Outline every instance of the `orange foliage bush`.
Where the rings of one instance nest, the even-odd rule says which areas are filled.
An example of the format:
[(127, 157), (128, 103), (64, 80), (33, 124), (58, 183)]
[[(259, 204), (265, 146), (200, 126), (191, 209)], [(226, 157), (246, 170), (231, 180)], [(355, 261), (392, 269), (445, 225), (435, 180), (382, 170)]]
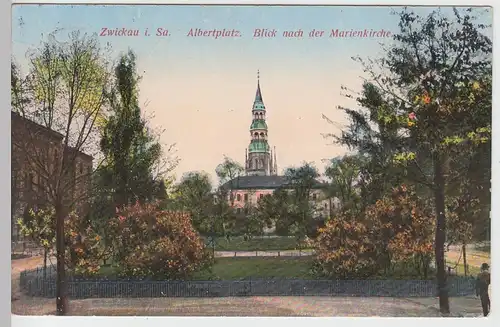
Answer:
[(202, 268), (211, 262), (210, 254), (205, 250), (205, 246), (199, 234), (193, 227), (188, 213), (161, 210), (157, 203), (137, 204), (118, 210), (115, 218), (111, 220), (109, 226), (113, 236), (114, 259), (121, 273), (128, 276), (170, 279), (186, 279), (194, 272)]

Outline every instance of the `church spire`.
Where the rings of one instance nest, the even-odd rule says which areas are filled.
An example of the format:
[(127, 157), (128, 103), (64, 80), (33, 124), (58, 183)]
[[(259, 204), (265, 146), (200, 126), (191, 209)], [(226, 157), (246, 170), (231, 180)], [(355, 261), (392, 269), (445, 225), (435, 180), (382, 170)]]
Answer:
[(260, 86), (260, 72), (258, 69), (257, 74), (257, 89), (256, 93), (255, 100), (254, 102), (258, 102), (262, 103), (263, 102), (262, 97)]

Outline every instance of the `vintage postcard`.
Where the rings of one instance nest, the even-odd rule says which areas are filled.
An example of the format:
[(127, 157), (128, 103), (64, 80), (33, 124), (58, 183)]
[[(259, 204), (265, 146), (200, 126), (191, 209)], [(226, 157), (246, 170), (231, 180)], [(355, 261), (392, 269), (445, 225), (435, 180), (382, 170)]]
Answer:
[(16, 315), (349, 317), (484, 317), (490, 313), (490, 294), (492, 74), (492, 8), (486, 7), (289, 6), (213, 5), (55, 5), (21, 4), (12, 6), (11, 125), (11, 217), (12, 313)]

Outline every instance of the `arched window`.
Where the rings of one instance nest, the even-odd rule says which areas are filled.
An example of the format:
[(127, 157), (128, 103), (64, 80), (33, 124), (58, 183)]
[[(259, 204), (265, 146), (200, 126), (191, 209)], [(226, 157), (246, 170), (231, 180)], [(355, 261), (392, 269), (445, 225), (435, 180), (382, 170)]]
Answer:
[(317, 200), (317, 194), (315, 193), (313, 193), (312, 197), (314, 201)]
[(261, 138), (264, 138), (265, 135), (264, 132), (261, 132), (260, 135)]
[(237, 201), (241, 201), (241, 195), (239, 194), (238, 193), (236, 197)]
[(328, 206), (326, 202), (324, 205), (324, 209), (327, 210), (328, 208)]
[(255, 138), (258, 138), (259, 135), (258, 132), (255, 132), (254, 134)]
[(254, 159), (254, 167), (252, 168), (257, 169), (258, 167), (258, 160), (256, 159)]

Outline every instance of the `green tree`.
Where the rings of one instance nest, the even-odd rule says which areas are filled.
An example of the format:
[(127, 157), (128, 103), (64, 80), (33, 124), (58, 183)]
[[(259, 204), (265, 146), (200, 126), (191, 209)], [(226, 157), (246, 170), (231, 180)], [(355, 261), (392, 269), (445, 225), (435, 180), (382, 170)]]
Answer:
[(332, 159), (327, 167), (325, 171), (325, 176), (330, 179), (330, 184), (328, 190), (332, 198), (334, 196), (339, 199), (341, 204), (344, 209), (354, 208), (358, 207), (358, 210), (362, 210), (359, 206), (361, 198), (360, 196), (363, 187), (362, 170), (365, 164), (364, 156), (359, 155), (345, 155), (347, 156)]
[(65, 250), (65, 219), (78, 203), (86, 201), (90, 195), (90, 188), (83, 188), (81, 196), (75, 197), (68, 196), (78, 183), (87, 178), (92, 172), (82, 174), (76, 178), (72, 175), (79, 152), (90, 154), (96, 149), (94, 141), (98, 126), (104, 114), (105, 94), (109, 86), (110, 77), (106, 54), (100, 46), (96, 36), (90, 36), (76, 32), (70, 34), (69, 39), (61, 40), (56, 33), (52, 33), (37, 47), (28, 51), (28, 61), (27, 74), (22, 76), (13, 59), (12, 72), (12, 110), (21, 116), (37, 123), (49, 130), (62, 134), (62, 153), (50, 154), (46, 151), (40, 151), (38, 144), (40, 129), (35, 128), (19, 135), (12, 131), (12, 142), (14, 147), (23, 154), (30, 169), (39, 175), (39, 182), (34, 185), (38, 192), (43, 194), (55, 211), (57, 264), (56, 301), (57, 315), (66, 315), (68, 301), (64, 260)]
[(189, 172), (184, 175), (179, 183), (175, 188), (176, 189), (175, 204), (179, 209), (189, 213), (193, 222), (193, 226), (203, 235), (209, 234), (213, 230), (215, 222), (213, 214), (214, 206), (214, 195), (212, 191), (212, 186), (209, 175), (204, 172)]
[(114, 84), (108, 95), (111, 111), (104, 124), (100, 142), (101, 150), (106, 161), (101, 174), (102, 187), (107, 187), (109, 193), (113, 195), (113, 207), (119, 207), (139, 201), (150, 201), (156, 198), (165, 196), (160, 194), (164, 175), (175, 167), (176, 159), (172, 161), (171, 152), (172, 148), (164, 151), (152, 129), (148, 127), (147, 121), (143, 116), (139, 103), (139, 86), (140, 78), (137, 74), (135, 54), (131, 51), (121, 56), (115, 68)]
[(303, 241), (307, 233), (308, 227), (315, 211), (315, 205), (311, 200), (311, 192), (318, 184), (317, 178), (320, 176), (316, 167), (307, 163), (299, 167), (292, 167), (285, 170), (286, 187), (291, 190), (288, 215), (291, 223), (289, 226), (292, 228), (299, 242)]
[(394, 35), (395, 44), (386, 50), (384, 58), (377, 60), (364, 61), (358, 58), (370, 76), (371, 81), (386, 100), (378, 106), (377, 119), (388, 126), (394, 126), (398, 132), (400, 143), (393, 158), (396, 163), (402, 163), (402, 172), (409, 178), (422, 185), (427, 186), (432, 193), (436, 215), (435, 252), (440, 309), (442, 313), (449, 313), (449, 302), (446, 283), (444, 248), (446, 233), (446, 202), (447, 186), (452, 185), (454, 177), (464, 172), (453, 161), (464, 157), (453, 155), (480, 143), (488, 143), (491, 131), (491, 40), (481, 31), (488, 27), (477, 21), (473, 9), (466, 9), (462, 12), (454, 8), (452, 18), (437, 10), (426, 17), (421, 17), (405, 8), (398, 14), (400, 19), (400, 32)]

